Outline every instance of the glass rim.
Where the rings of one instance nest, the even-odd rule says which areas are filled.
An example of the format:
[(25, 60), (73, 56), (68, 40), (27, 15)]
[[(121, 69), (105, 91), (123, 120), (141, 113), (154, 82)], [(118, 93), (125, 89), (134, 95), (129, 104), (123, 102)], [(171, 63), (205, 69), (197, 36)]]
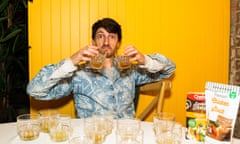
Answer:
[[(33, 114), (29, 113), (31, 114), (27, 113), (29, 114), (23, 114), (19, 115), (16, 117), (18, 121), (19, 120), (25, 120), (34, 118), (34, 119), (38, 118), (36, 119), (40, 118), (40, 114), (34, 114), (36, 113)], [(20, 118), (25, 118), (23, 119)]]
[(153, 116), (172, 116), (176, 117), (176, 114), (171, 112), (157, 112), (153, 114), (155, 115)]
[(176, 114), (175, 113), (167, 112), (157, 112), (159, 113), (154, 113), (153, 118), (153, 120), (156, 119), (162, 118), (162, 120), (170, 120), (175, 121), (176, 119)]

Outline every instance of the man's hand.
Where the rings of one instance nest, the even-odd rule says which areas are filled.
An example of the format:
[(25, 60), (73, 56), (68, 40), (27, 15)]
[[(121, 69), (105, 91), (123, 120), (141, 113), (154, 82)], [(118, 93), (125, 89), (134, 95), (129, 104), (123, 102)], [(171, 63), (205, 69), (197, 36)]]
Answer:
[(70, 58), (75, 66), (76, 65), (77, 65), (82, 62), (89, 61), (91, 60), (91, 58), (99, 53), (98, 48), (99, 47), (88, 45), (90, 46), (86, 46), (75, 53), (70, 57)]
[(145, 56), (133, 46), (131, 45), (127, 46), (124, 48), (124, 53), (125, 55), (129, 56), (131, 62), (137, 61), (138, 63), (138, 64), (142, 65), (146, 65), (144, 64), (146, 63)]

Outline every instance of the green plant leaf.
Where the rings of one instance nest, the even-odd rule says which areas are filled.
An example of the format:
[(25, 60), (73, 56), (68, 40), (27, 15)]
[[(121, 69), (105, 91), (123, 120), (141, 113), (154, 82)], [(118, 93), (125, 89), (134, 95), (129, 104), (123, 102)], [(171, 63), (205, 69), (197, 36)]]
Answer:
[(5, 38), (1, 39), (0, 38), (0, 43), (3, 43), (14, 37), (19, 33), (23, 30), (22, 29), (18, 29), (14, 31), (7, 35)]
[(8, 5), (8, 1), (10, 0), (2, 0), (2, 2), (0, 6), (0, 13), (2, 13), (2, 11), (6, 10), (6, 9)]
[(0, 17), (0, 22), (4, 21), (5, 19), (6, 21), (8, 17), (6, 16), (4, 17)]

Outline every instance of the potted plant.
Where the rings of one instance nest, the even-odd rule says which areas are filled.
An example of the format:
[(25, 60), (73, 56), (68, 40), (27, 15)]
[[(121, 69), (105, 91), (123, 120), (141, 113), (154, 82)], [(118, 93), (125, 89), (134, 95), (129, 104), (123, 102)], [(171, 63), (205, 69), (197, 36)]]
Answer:
[(29, 107), (29, 102), (28, 97), (25, 91), (28, 80), (28, 56), (27, 25), (27, 0), (2, 0), (0, 3), (0, 114), (1, 112), (0, 118), (0, 122), (4, 122), (15, 121), (18, 113), (18, 109), (20, 109), (23, 107)]

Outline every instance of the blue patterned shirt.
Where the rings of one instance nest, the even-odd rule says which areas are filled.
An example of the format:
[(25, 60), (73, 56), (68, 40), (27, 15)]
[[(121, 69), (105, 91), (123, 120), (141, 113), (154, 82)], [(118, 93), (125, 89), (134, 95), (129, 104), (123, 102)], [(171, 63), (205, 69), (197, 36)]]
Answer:
[(161, 80), (162, 79), (170, 77), (174, 72), (176, 67), (174, 63), (170, 60), (164, 56), (159, 54), (155, 54), (146, 56), (148, 65), (136, 67), (129, 70), (123, 71), (119, 71), (117, 67), (117, 63), (114, 59), (114, 68), (105, 69), (98, 71), (94, 71), (87, 66), (81, 66), (77, 67), (73, 65), (70, 59), (63, 60), (57, 64), (51, 64), (46, 66), (42, 68), (38, 74), (30, 81), (27, 87), (27, 93), (36, 99), (43, 100), (51, 100), (56, 99), (73, 94), (76, 111), (76, 117), (81, 118), (88, 117), (95, 113), (99, 111), (109, 111), (113, 112), (115, 118), (130, 117), (134, 117), (135, 115), (134, 101), (135, 93), (135, 87), (143, 84)]

